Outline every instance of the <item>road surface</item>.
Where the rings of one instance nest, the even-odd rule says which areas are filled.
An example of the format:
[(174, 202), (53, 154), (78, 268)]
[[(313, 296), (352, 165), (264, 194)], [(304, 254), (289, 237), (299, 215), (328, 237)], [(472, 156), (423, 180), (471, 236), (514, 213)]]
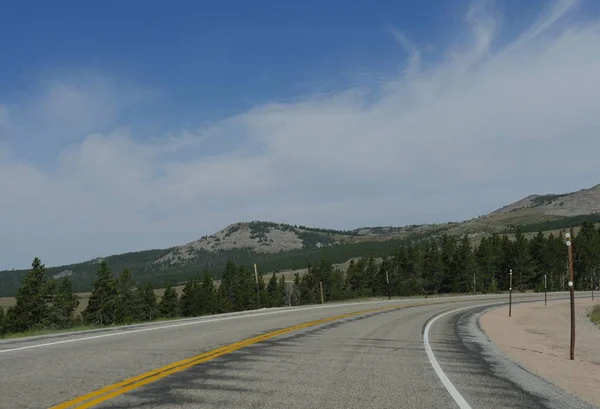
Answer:
[[(511, 363), (494, 351), (478, 328), (477, 317), (483, 310), (506, 300), (506, 296), (468, 296), (439, 299), (414, 299), (277, 309), (135, 326), (96, 332), (29, 339), (0, 341), (0, 408), (182, 408), (434, 408), (590, 408), (583, 403)], [(543, 300), (543, 295), (515, 295), (515, 301)]]

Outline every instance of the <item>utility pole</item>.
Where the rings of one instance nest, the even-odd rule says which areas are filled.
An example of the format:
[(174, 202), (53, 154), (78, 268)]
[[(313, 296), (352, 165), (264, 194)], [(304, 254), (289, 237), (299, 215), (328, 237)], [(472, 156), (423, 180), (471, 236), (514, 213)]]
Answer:
[(386, 271), (386, 281), (387, 285), (388, 299), (391, 300), (391, 291), (389, 278), (389, 274), (387, 270)]
[(321, 300), (321, 304), (324, 304), (324, 298), (323, 285), (322, 281), (319, 282), (320, 286), (320, 292)]
[(256, 263), (254, 263), (254, 269), (256, 286), (257, 298), (257, 305), (259, 309), (261, 307), (260, 298), (260, 291), (258, 278), (257, 267)]
[(473, 292), (475, 296), (477, 294), (476, 289), (476, 280), (475, 273), (473, 273)]
[(590, 276), (590, 279), (592, 300), (594, 300), (594, 281), (593, 276)]
[(513, 273), (512, 269), (510, 269), (509, 278), (509, 317), (511, 317), (512, 309), (512, 273)]
[(569, 282), (568, 282), (570, 294), (570, 305), (571, 327), (570, 355), (570, 359), (574, 361), (575, 337), (575, 317), (574, 294), (574, 282), (573, 259), (573, 251), (572, 246), (571, 237), (570, 233), (566, 233), (565, 237), (567, 238), (566, 244), (568, 248), (569, 270)]

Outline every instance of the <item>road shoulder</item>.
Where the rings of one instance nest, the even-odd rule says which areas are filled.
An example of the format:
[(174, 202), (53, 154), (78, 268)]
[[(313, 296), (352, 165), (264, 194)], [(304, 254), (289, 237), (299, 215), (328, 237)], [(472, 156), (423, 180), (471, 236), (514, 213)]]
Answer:
[(479, 317), (479, 325), (489, 339), (489, 343), (507, 358), (534, 375), (542, 378), (570, 394), (596, 407), (600, 407), (600, 390), (597, 383), (600, 378), (600, 329), (593, 325), (587, 316), (588, 309), (599, 301), (576, 299), (576, 338), (575, 361), (569, 360), (570, 330), (569, 300), (549, 301), (546, 307), (543, 302), (517, 304), (512, 306), (512, 317), (508, 317), (508, 310), (506, 306), (489, 310)]

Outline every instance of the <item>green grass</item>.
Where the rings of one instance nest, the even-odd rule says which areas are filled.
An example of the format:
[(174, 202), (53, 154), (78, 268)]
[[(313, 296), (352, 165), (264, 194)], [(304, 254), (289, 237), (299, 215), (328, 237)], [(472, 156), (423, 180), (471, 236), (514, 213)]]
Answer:
[(593, 322), (596, 324), (600, 325), (600, 304), (598, 305), (593, 306), (589, 313), (589, 316), (592, 322)]

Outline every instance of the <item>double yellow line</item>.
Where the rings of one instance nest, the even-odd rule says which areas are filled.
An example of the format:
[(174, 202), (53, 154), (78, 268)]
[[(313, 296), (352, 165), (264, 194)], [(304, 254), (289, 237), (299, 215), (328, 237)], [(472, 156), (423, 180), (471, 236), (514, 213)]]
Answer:
[(386, 307), (364, 310), (330, 317), (312, 321), (263, 334), (227, 345), (190, 358), (185, 359), (102, 388), (60, 404), (51, 407), (50, 409), (84, 409), (89, 408), (138, 388), (166, 377), (170, 375), (187, 369), (240, 349), (283, 334), (309, 327), (355, 316), (382, 311), (405, 308), (413, 305)]

